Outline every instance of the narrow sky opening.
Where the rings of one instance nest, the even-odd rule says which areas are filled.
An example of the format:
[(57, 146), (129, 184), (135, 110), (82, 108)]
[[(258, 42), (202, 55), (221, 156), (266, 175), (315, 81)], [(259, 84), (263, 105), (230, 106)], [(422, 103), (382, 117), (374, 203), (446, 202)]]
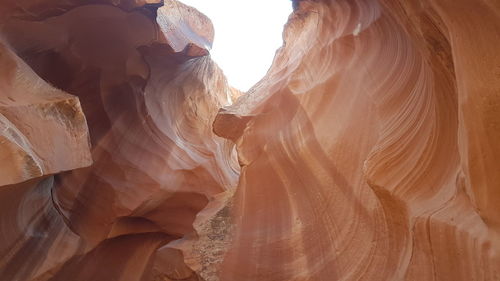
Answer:
[(270, 67), (276, 51), (282, 44), (282, 35), (283, 27), (292, 11), (291, 1), (286, 0), (182, 0), (180, 1), (195, 8), (209, 17), (214, 25), (215, 33), (211, 56), (224, 72), (230, 85), (242, 91), (246, 91), (262, 78)]

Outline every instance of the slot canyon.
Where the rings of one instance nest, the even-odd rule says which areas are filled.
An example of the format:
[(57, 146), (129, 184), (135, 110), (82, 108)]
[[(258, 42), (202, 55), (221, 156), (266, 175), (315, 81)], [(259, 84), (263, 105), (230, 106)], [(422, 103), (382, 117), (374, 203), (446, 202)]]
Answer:
[(266, 75), (245, 93), (231, 86), (220, 67), (209, 56), (215, 32), (210, 19), (194, 8), (173, 0), (0, 0), (0, 281), (401, 281), (463, 281), (500, 280), (500, 0), (283, 0), (294, 6), (283, 31), (283, 43)]

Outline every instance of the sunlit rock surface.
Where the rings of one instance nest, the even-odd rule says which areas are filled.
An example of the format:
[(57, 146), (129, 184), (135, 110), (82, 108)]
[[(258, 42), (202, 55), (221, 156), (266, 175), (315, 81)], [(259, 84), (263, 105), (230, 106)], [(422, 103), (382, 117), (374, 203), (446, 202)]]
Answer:
[(196, 10), (175, 1), (152, 1), (4, 0), (0, 5), (0, 220), (0, 280), (67, 281), (116, 281), (221, 280), (227, 281), (350, 280), (500, 280), (500, 54), (500, 4), (495, 0), (415, 1), (378, 0), (292, 1), (295, 9), (284, 29), (284, 43), (267, 75), (246, 94), (229, 86), (222, 72), (208, 55), (215, 34), (210, 21)]
[(77, 98), (51, 86), (39, 77), (0, 40), (0, 157), (2, 166), (0, 170), (0, 184), (5, 185), (12, 184), (49, 174), (53, 174), (65, 170), (69, 170), (90, 165), (92, 161), (89, 151), (89, 137), (85, 118)]

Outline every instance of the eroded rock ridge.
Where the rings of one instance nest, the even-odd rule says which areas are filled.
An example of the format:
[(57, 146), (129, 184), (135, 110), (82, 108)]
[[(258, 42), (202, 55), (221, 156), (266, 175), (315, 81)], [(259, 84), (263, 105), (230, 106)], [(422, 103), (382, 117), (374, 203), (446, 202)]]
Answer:
[(209, 19), (196, 10), (177, 1), (141, 0), (4, 0), (0, 7), (0, 281), (136, 281), (203, 280), (207, 281), (398, 280), (500, 280), (500, 54), (500, 6), (496, 0), (433, 0), (411, 1), (387, 0), (315, 0), (293, 1), (294, 9), (283, 32), (284, 42), (266, 76), (245, 94), (229, 86), (223, 73), (209, 55), (215, 32)]

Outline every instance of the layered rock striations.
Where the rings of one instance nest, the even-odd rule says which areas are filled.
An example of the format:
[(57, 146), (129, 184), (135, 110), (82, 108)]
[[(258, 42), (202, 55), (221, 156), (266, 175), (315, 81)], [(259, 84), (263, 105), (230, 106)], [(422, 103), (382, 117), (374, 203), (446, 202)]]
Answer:
[[(500, 88), (499, 79), (489, 72), (500, 63), (491, 48), (498, 37), (499, 14), (493, 3), (478, 5), (436, 3), (427, 0), (417, 4), (399, 3), (395, 1), (347, 1), (315, 2), (303, 1), (285, 28), (285, 46), (279, 51), (267, 76), (235, 104), (219, 114), (214, 125), (216, 133), (235, 141), (242, 170), (234, 204), (244, 206), (234, 210), (238, 219), (233, 241), (221, 272), (224, 280), (412, 280), (497, 280), (499, 267), (498, 236), (495, 221), (499, 216), (488, 214), (498, 200), (492, 188), (487, 199), (478, 197), (480, 190), (488, 189), (486, 181), (475, 189), (470, 169), (480, 170), (482, 178), (494, 181), (495, 173), (487, 175), (489, 169), (499, 171), (498, 163), (488, 160), (497, 149), (492, 143), (496, 112), (493, 108)], [(473, 67), (488, 83), (466, 82), (459, 77)], [(490, 128), (480, 133), (469, 117), (488, 116), (488, 122), (481, 124)], [(455, 24), (463, 15), (457, 10), (477, 13), (461, 28)], [(485, 36), (494, 40), (481, 40), (479, 26), (485, 26)], [(460, 44), (475, 46), (476, 50), (461, 50)], [(484, 108), (471, 105), (484, 98)], [(484, 65), (477, 56), (491, 56)], [(465, 109), (473, 107), (475, 112), (468, 117)], [(461, 60), (471, 56), (475, 58), (464, 65)], [(489, 150), (482, 157), (474, 149)], [(480, 200), (487, 200), (490, 204), (483, 205)]]
[[(12, 51), (5, 49), (6, 56), (15, 51), (20, 67), (23, 59), (31, 68), (23, 67), (32, 74), (33, 83), (49, 83), (59, 95), (46, 102), (56, 114), (50, 127), (35, 119), (28, 123), (39, 131), (34, 140), (45, 140), (43, 144), (59, 148), (45, 157), (63, 167), (46, 171), (21, 180), (47, 175), (28, 182), (3, 188), (0, 198), (9, 204), (1, 215), (2, 229), (9, 230), (3, 238), (0, 266), (0, 280), (149, 280), (153, 278), (176, 278), (177, 270), (172, 265), (184, 266), (182, 252), (162, 247), (195, 231), (193, 223), (197, 215), (222, 207), (206, 205), (235, 188), (239, 168), (230, 142), (213, 134), (211, 125), (219, 108), (228, 104), (231, 92), (221, 71), (205, 54), (214, 34), (206, 25), (208, 20), (190, 8), (175, 2), (152, 11), (147, 7), (130, 11), (108, 4), (76, 5), (56, 15), (38, 21), (17, 16), (2, 24), (2, 34)], [(50, 129), (73, 121), (77, 115), (80, 127), (64, 127), (55, 133)], [(45, 147), (30, 147), (34, 157), (44, 157)], [(27, 84), (33, 96), (42, 100), (44, 92)], [(71, 139), (61, 139), (67, 135), (83, 138), (82, 145)], [(155, 18), (175, 17), (173, 21), (156, 23)], [(73, 170), (69, 172), (54, 174), (62, 170)], [(78, 99), (82, 105), (84, 116), (79, 107)], [(206, 45), (198, 44), (202, 37)], [(61, 113), (72, 113), (68, 118)]]
[(74, 281), (191, 280), (326, 280), (500, 280), (499, 188), (500, 58), (500, 6), (493, 0), (470, 1), (324, 0), (298, 0), (283, 33), (284, 42), (266, 76), (246, 94), (232, 88), (208, 54), (215, 34), (209, 19), (192, 8), (175, 1), (91, 1), (23, 0), (0, 3), (0, 158), (0, 280)]

